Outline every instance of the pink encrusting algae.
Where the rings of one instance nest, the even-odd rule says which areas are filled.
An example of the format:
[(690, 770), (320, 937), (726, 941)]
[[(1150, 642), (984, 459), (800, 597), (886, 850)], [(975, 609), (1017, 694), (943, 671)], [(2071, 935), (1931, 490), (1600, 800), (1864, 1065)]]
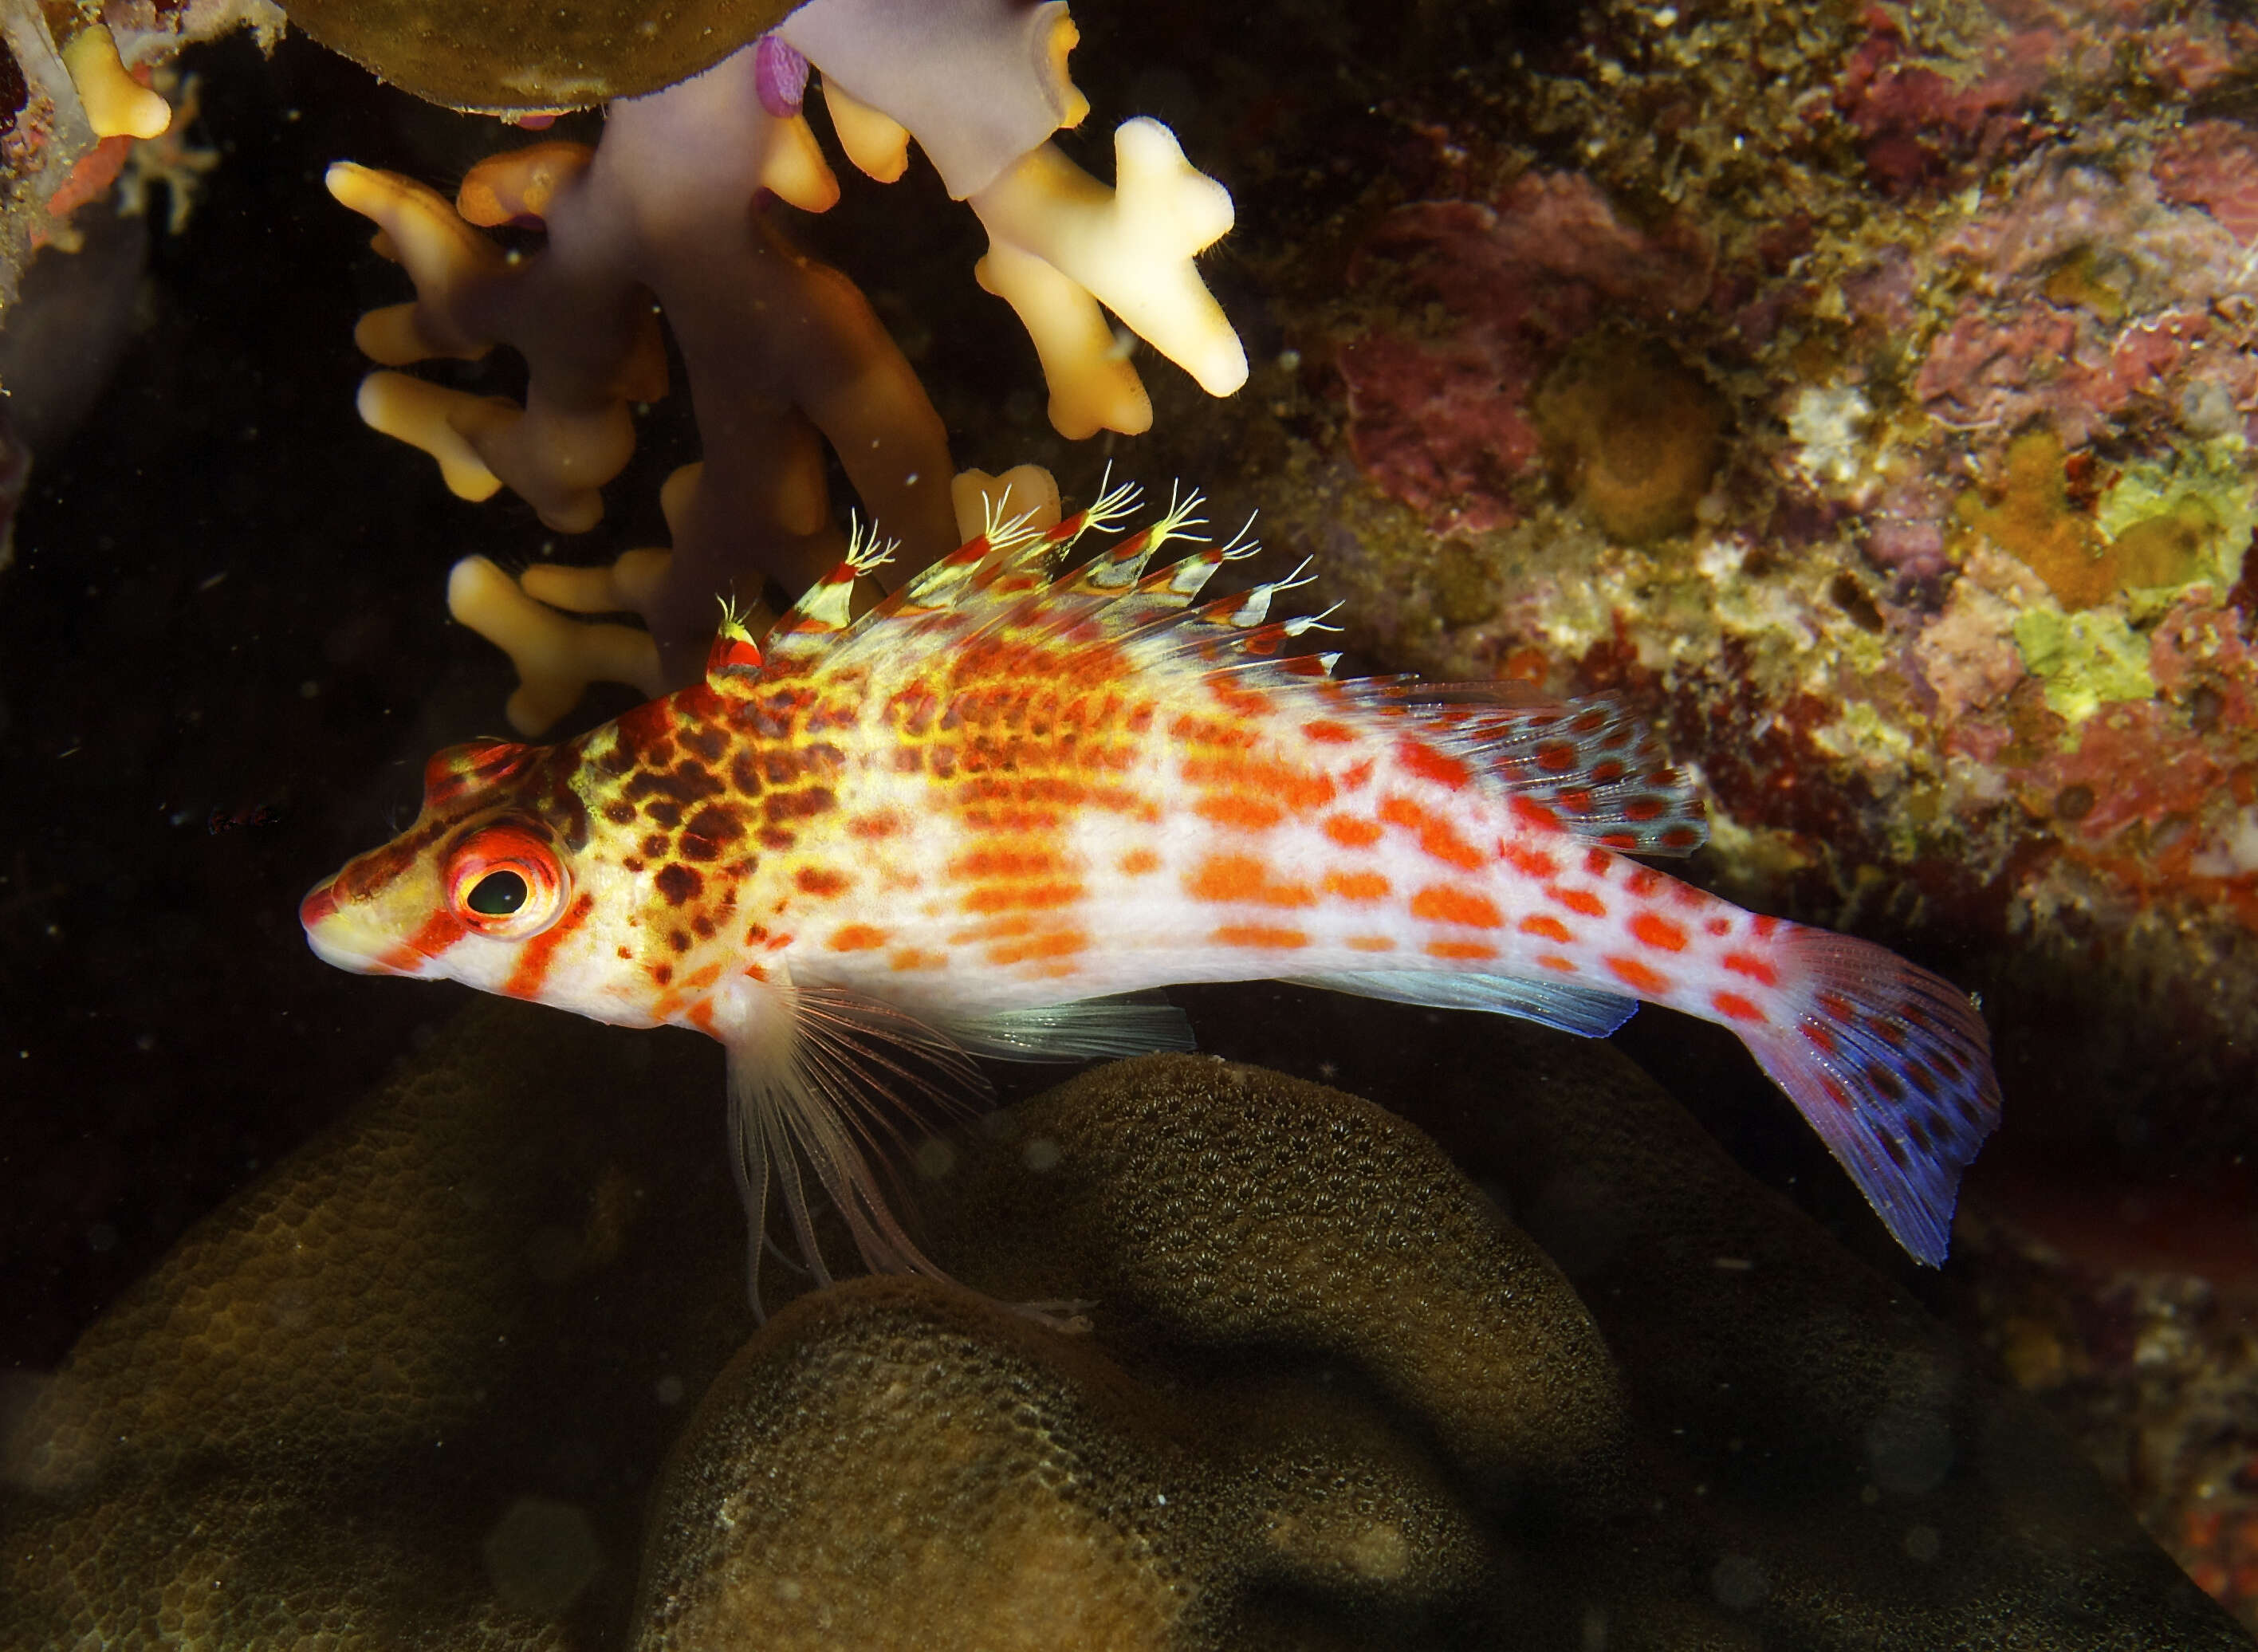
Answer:
[(1208, 548), (1149, 574), (1154, 552), (1192, 534), (1189, 503), (1054, 578), (1047, 559), (1125, 512), (1126, 489), (1048, 531), (997, 523), (854, 623), (848, 604), (868, 549), (814, 588), (759, 648), (732, 621), (714, 643), (706, 680), (560, 746), (459, 746), (432, 759), (415, 825), (313, 890), (301, 913), (316, 951), (349, 969), (454, 980), (624, 1025), (697, 1026), (728, 1046), (740, 1166), (757, 1246), (773, 1173), (801, 1246), (821, 1274), (799, 1165), (808, 1163), (873, 1267), (934, 1273), (887, 1209), (867, 1155), (899, 1134), (883, 1093), (905, 1051), (962, 1079), (967, 1054), (1065, 1060), (1185, 1045), (1175, 1012), (1126, 996), (1175, 982), (1278, 977), (1397, 1002), (1516, 1014), (1591, 1037), (1612, 1032), (1643, 999), (1729, 1026), (1804, 1112), (1909, 1252), (1940, 1263), (1961, 1173), (1998, 1119), (1985, 1028), (1965, 996), (1875, 945), (1745, 911), (1628, 857), (1688, 853), (1706, 837), (1700, 807), (1650, 737), (1606, 699), (1547, 701), (1511, 684), (1333, 680), (1331, 657), (1283, 651), (1317, 621), (1268, 618), (1280, 583), (1199, 604), (1202, 586), (1240, 547)]

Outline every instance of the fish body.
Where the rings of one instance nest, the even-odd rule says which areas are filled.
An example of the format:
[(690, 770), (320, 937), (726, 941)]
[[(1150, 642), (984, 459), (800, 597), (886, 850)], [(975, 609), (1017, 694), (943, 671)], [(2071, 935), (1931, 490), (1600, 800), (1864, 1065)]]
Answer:
[(1315, 621), (1267, 617), (1278, 585), (1196, 605), (1203, 585), (1233, 551), (1207, 547), (1151, 573), (1153, 554), (1189, 528), (1184, 507), (1054, 578), (1050, 557), (1125, 507), (1116, 493), (1047, 532), (998, 524), (851, 624), (847, 599), (870, 558), (850, 558), (758, 645), (732, 625), (716, 641), (705, 680), (557, 747), (479, 742), (432, 758), (416, 824), (311, 891), (301, 913), (315, 951), (346, 968), (462, 982), (625, 1025), (687, 1025), (728, 1046), (738, 1170), (759, 1244), (771, 1179), (820, 1275), (800, 1166), (811, 1167), (873, 1267), (933, 1271), (887, 1208), (870, 1161), (897, 1127), (884, 1092), (915, 1076), (909, 1055), (969, 1081), (965, 1053), (1055, 1060), (1186, 1046), (1181, 1018), (1133, 995), (1173, 983), (1277, 977), (1395, 1001), (1518, 1014), (1591, 1036), (1611, 1032), (1644, 1000), (1729, 1026), (1814, 1125), (1906, 1247), (1941, 1262), (1960, 1174), (1997, 1120), (1999, 1100), (1981, 1019), (1949, 984), (1873, 945), (1745, 911), (1631, 858), (1686, 853), (1704, 840), (1700, 808), (1648, 734), (1608, 700), (1544, 701), (1509, 685), (1334, 680), (1331, 657), (1286, 651)]

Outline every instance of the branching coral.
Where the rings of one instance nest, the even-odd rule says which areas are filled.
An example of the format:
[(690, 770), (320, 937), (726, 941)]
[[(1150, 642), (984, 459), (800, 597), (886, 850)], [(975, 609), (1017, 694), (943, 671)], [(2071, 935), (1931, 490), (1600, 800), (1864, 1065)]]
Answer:
[[(1191, 261), (1232, 223), (1228, 195), (1188, 164), (1166, 127), (1140, 118), (1116, 132), (1117, 188), (1101, 186), (1045, 140), (1087, 109), (1063, 67), (1075, 36), (1063, 4), (1026, 9), (993, 0), (924, 9), (868, 0), (815, 0), (774, 34), (664, 92), (614, 103), (597, 147), (546, 142), (493, 158), (467, 174), (453, 206), (415, 181), (342, 163), (330, 171), (332, 194), (379, 224), (378, 249), (408, 270), (418, 298), (365, 316), (357, 340), (384, 368), (363, 383), (360, 408), (370, 424), (430, 452), (454, 493), (479, 500), (507, 486), (558, 531), (586, 532), (601, 517), (600, 489), (632, 455), (632, 407), (664, 394), (666, 376), (653, 298), (686, 360), (705, 460), (676, 474), (664, 501), (672, 552), (632, 552), (606, 577), (543, 569), (529, 575), (522, 594), (579, 611), (633, 608), (647, 620), (657, 655), (609, 630), (591, 630), (576, 657), (570, 632), (540, 620), (486, 574), (456, 580), (455, 612), (527, 663), (535, 631), (549, 664), (511, 705), (519, 727), (535, 733), (570, 706), (572, 678), (621, 677), (646, 688), (695, 673), (721, 592), (749, 604), (771, 577), (796, 589), (836, 562), (842, 546), (827, 493), (821, 440), (836, 450), (866, 512), (904, 546), (904, 575), (956, 544), (945, 432), (912, 370), (852, 283), (790, 246), (763, 196), (820, 212), (839, 191), (798, 103), (812, 61), (851, 160), (883, 181), (898, 175), (912, 137), (989, 230), (982, 283), (1011, 301), (1037, 344), (1062, 435), (1145, 429), (1151, 405), (1098, 308), (1102, 303), (1218, 395), (1244, 381), (1244, 352)], [(393, 371), (432, 358), (479, 358), (498, 343), (520, 351), (529, 368), (525, 403), (472, 395)], [(541, 228), (545, 246), (510, 257), (481, 229), (507, 223)]]

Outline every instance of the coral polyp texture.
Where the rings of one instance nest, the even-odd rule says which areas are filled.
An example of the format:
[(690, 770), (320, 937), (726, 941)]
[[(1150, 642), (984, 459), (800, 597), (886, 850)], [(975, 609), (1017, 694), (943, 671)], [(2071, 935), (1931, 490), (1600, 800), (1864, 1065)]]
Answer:
[[(1244, 351), (1192, 263), (1232, 222), (1228, 194), (1190, 166), (1164, 125), (1136, 118), (1115, 132), (1116, 185), (1100, 185), (1047, 140), (1088, 108), (1064, 71), (1075, 32), (1065, 7), (975, 0), (915, 11), (861, 0), (813, 0), (772, 34), (663, 92), (613, 103), (597, 145), (537, 141), (472, 167), (452, 204), (412, 179), (342, 163), (330, 169), (330, 192), (380, 226), (377, 249), (408, 271), (417, 298), (366, 316), (356, 339), (384, 368), (363, 381), (359, 407), (370, 425), (430, 452), (452, 492), (477, 501), (507, 486), (558, 532), (586, 532), (603, 514), (601, 491), (634, 451), (634, 408), (664, 394), (668, 379), (656, 303), (685, 362), (704, 457), (677, 473), (664, 500), (671, 547), (629, 552), (609, 573), (536, 568), (511, 592), (500, 574), (458, 575), (451, 595), (457, 616), (529, 662), (515, 638), (537, 630), (547, 650), (510, 710), (522, 732), (540, 732), (594, 678), (622, 679), (650, 692), (697, 674), (721, 596), (755, 605), (770, 578), (796, 592), (835, 564), (846, 542), (827, 493), (825, 443), (911, 572), (958, 543), (946, 430), (912, 369), (852, 281), (792, 246), (773, 202), (819, 213), (838, 200), (839, 186), (800, 108), (813, 66), (849, 158), (881, 182), (900, 176), (912, 137), (989, 233), (977, 278), (1019, 312), (1049, 379), (1053, 423), (1069, 438), (1147, 429), (1152, 408), (1100, 305), (1220, 396), (1245, 379)], [(456, 390), (397, 370), (436, 358), (478, 359), (501, 344), (525, 358), (523, 403)], [(648, 640), (614, 624), (588, 630), (543, 618), (527, 605), (641, 613)], [(537, 250), (509, 253), (484, 230), (506, 224), (543, 233)]]

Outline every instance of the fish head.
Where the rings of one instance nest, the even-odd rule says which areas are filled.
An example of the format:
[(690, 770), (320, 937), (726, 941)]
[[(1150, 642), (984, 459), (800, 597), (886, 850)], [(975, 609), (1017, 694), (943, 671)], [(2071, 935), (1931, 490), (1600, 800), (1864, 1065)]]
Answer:
[(589, 853), (588, 817), (572, 783), (579, 759), (567, 748), (541, 748), (491, 741), (450, 747), (426, 765), (422, 805), (415, 823), (389, 843), (355, 858), (306, 894), (299, 912), (310, 947), (326, 962), (359, 973), (457, 981), (482, 990), (549, 1003), (610, 1021), (639, 1020), (621, 1002), (611, 933), (633, 925), (631, 882), (601, 855)]

